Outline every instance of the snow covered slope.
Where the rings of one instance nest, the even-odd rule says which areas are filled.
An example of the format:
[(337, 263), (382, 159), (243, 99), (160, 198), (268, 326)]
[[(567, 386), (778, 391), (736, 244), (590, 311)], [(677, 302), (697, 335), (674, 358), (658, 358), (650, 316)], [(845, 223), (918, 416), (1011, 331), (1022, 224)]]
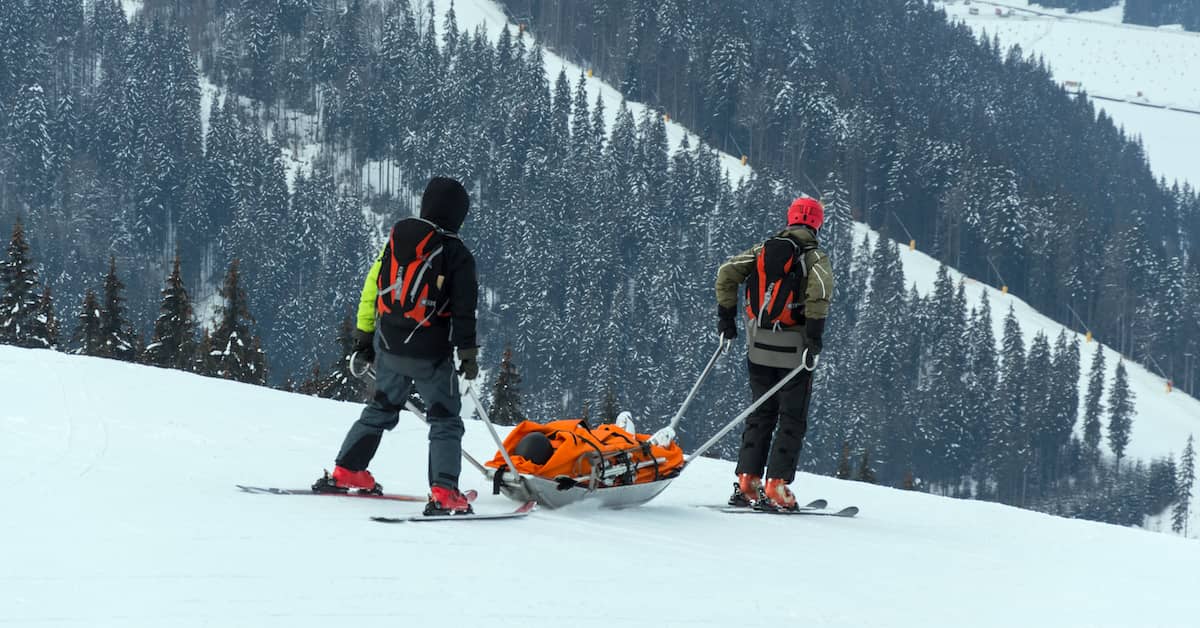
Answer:
[[(1166, 395), (1166, 382), (1139, 365), (1129, 363), (1130, 386), (1135, 396), (1136, 412), (1128, 455), (1148, 459), (1180, 453), (1190, 433), (1200, 435), (1200, 402), (1178, 391)], [(1014, 306), (1027, 343), (1031, 342), (1038, 329), (1054, 340), (1062, 326), (1044, 316), (1020, 299), (968, 278), (971, 303), (975, 305), (985, 289), (989, 292), (997, 338), (1001, 337), (1003, 319), (1010, 303)], [(483, 24), (493, 36), (497, 36), (506, 19), (500, 6), (489, 0), (454, 0), (454, 7), (460, 28), (472, 28)], [(1153, 155), (1167, 155), (1191, 167), (1198, 167), (1199, 161), (1190, 158), (1191, 146), (1180, 141), (1181, 135), (1195, 131), (1200, 146), (1200, 116), (1175, 113), (1179, 116), (1189, 116), (1187, 121), (1171, 120), (1172, 126), (1155, 127), (1163, 131), (1165, 151)], [(913, 252), (901, 246), (901, 256), (906, 276), (906, 285), (915, 284), (923, 294), (932, 290), (939, 262), (919, 251)], [(594, 99), (597, 90), (604, 94), (607, 112), (613, 116), (622, 96), (618, 91), (594, 77), (587, 83)], [(563, 67), (574, 80), (582, 70), (547, 51), (548, 74), (553, 79)], [(1099, 342), (1082, 344), (1081, 361), (1082, 366), (1081, 396), (1086, 385), (1087, 370)], [(733, 179), (750, 172), (731, 156), (723, 154), (723, 164), (729, 168)], [(1117, 353), (1106, 346), (1109, 385), (1115, 376)], [(1115, 19), (1119, 26), (1092, 23), (1092, 27), (1140, 32), (1148, 29), (1121, 29), (1118, 16), (1105, 14), (1110, 22)], [(1180, 88), (1179, 95), (1192, 94), (1200, 104), (1200, 80), (1187, 86), (1193, 93)], [(434, 6), (439, 15), (439, 23), (451, 4), (450, 0), (438, 0)], [(672, 147), (687, 130), (672, 123)], [(856, 237), (859, 241), (867, 231), (877, 236), (864, 225), (858, 224)], [(1200, 37), (1195, 37), (1197, 59), (1200, 63)], [(641, 110), (642, 104), (630, 103), (635, 112)], [(966, 15), (966, 9), (959, 4), (947, 9), (961, 8)], [(1156, 115), (1137, 111), (1135, 115)], [(956, 281), (962, 275), (953, 272)], [(1199, 511), (1195, 520), (1200, 523)]]
[[(1170, 180), (1186, 180), (1195, 185), (1200, 183), (1200, 162), (1190, 156), (1200, 134), (1200, 113), (1184, 113), (1170, 108), (1200, 111), (1200, 33), (1120, 24), (1122, 6), (1091, 13), (1068, 14), (1060, 10), (1046, 9), (1023, 0), (1007, 0), (1003, 2), (941, 3), (952, 20), (962, 20), (978, 34), (998, 37), (1003, 47), (1019, 45), (1025, 53), (1043, 56), (1057, 80), (1077, 82), (1095, 98), (1097, 106), (1106, 110), (1131, 135), (1142, 135), (1153, 172)], [(998, 17), (996, 9), (1007, 15), (1011, 9), (1011, 16)]]
[[(0, 625), (81, 627), (136, 626), (253, 626), (257, 627), (442, 625), (539, 626), (849, 626), (1012, 625), (1190, 626), (1200, 612), (1189, 575), (1200, 562), (1200, 544), (1175, 537), (1043, 515), (988, 503), (954, 500), (811, 476), (798, 478), (801, 494), (864, 507), (854, 520), (722, 514), (690, 506), (724, 500), (732, 474), (731, 464), (701, 459), (652, 504), (628, 511), (599, 511), (583, 506), (506, 522), (382, 525), (367, 520), (368, 515), (412, 512), (421, 506), (336, 498), (259, 496), (236, 492), (234, 482), (303, 487), (326, 466), (359, 407), (157, 369), (48, 352), (0, 347), (0, 466), (7, 480), (4, 516), (0, 518), (0, 575), (5, 593)], [(423, 490), (425, 437), (415, 419), (406, 416), (386, 438), (373, 468), (385, 484), (402, 492)], [(466, 444), (480, 457), (493, 451), (482, 425), (471, 421)], [(480, 511), (509, 508), (504, 498), (483, 495)], [(463, 484), (487, 491), (481, 479), (466, 472)]]

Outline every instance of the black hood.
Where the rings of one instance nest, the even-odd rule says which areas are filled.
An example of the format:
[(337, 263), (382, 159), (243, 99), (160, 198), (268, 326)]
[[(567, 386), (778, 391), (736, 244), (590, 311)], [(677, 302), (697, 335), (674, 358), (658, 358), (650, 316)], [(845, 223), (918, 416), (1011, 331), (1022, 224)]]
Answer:
[(467, 192), (461, 183), (454, 179), (441, 177), (434, 177), (429, 182), (422, 196), (420, 217), (434, 223), (443, 229), (452, 232), (458, 232), (462, 225), (469, 210), (470, 202)]

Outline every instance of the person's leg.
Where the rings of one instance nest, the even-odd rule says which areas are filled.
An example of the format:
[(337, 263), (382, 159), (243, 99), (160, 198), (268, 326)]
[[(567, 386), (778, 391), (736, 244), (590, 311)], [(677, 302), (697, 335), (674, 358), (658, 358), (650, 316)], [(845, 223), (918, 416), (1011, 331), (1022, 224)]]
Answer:
[[(736, 470), (737, 475), (748, 474), (761, 477), (767, 463), (772, 434), (776, 426), (779, 408), (779, 395), (776, 394), (758, 407), (746, 420)], [(777, 369), (748, 362), (749, 377), (752, 401), (757, 400), (778, 382)]]
[(457, 490), (461, 467), (462, 448), (461, 443), (464, 432), (458, 380), (450, 357), (435, 363), (426, 361), (414, 366), (412, 371), (417, 390), (427, 407), (427, 419), (429, 423), (429, 446), (428, 469), (430, 486), (437, 486)]
[(336, 460), (337, 465), (351, 471), (360, 471), (366, 469), (378, 449), (383, 432), (394, 428), (398, 422), (398, 415), (408, 397), (413, 381), (402, 372), (402, 358), (386, 353), (377, 346), (375, 366), (376, 370), (376, 382), (374, 394), (346, 436)]
[(807, 429), (807, 416), (812, 387), (812, 371), (803, 371), (782, 388), (777, 395), (779, 399), (779, 419), (777, 428), (772, 441), (766, 476), (772, 479), (784, 479), (788, 484), (794, 480), (795, 472)]

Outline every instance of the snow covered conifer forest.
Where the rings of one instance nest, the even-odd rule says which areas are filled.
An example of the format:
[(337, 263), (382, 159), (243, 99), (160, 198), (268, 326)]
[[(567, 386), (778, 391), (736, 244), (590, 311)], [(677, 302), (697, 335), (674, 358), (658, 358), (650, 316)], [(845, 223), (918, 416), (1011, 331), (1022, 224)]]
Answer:
[[(0, 225), (17, 225), (3, 271), (3, 342), (107, 355), (346, 398), (362, 393), (345, 373), (346, 322), (387, 225), (412, 211), (429, 175), (458, 177), (472, 193), (472, 211), (462, 233), (479, 260), (484, 368), (497, 372), (507, 344), (520, 375), (522, 413), (543, 420), (628, 409), (651, 425), (675, 408), (714, 346), (716, 265), (782, 226), (787, 201), (801, 192), (824, 197), (830, 218), (822, 235), (839, 280), (803, 463), (806, 469), (966, 497), (990, 499), (1062, 514), (1133, 524), (1176, 503), (1181, 478), (1173, 461), (1122, 459), (1130, 398), (1121, 377), (1093, 379), (1081, 404), (1077, 383), (1091, 371), (1072, 336), (1023, 338), (1015, 322), (996, 338), (992, 325), (1010, 312), (972, 303), (946, 271), (926, 296), (909, 286), (891, 240), (862, 238), (855, 219), (899, 240), (915, 239), (940, 261), (1018, 295), (1071, 330), (1086, 324), (1130, 360), (1156, 363), (1189, 391), (1185, 354), (1200, 354), (1199, 200), (1192, 188), (1154, 179), (1139, 147), (1085, 100), (1068, 97), (1039, 62), (975, 37), (924, 3), (883, 0), (769, 2), (507, 1), (508, 14), (528, 28), (493, 32), (459, 24), (452, 3), (397, 0), (145, 0), (130, 19), (117, 0), (11, 0), (0, 4)], [(686, 445), (709, 434), (747, 401), (743, 362), (728, 358), (696, 404), (707, 409), (680, 431)], [(545, 53), (529, 35), (594, 73), (547, 73)], [(20, 319), (82, 331), (20, 336), (5, 321)], [(588, 88), (601, 78), (647, 108), (608, 102)], [(746, 156), (754, 173), (733, 177), (716, 150)], [(699, 134), (670, 142), (666, 116)]]

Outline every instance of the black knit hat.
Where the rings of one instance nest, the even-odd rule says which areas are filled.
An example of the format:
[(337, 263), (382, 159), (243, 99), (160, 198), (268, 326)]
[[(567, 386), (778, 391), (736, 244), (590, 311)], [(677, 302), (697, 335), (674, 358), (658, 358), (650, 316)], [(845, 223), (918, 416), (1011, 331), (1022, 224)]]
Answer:
[(434, 177), (429, 182), (422, 196), (420, 217), (436, 224), (443, 229), (456, 233), (462, 225), (468, 212), (470, 204), (468, 193), (460, 182), (454, 179), (442, 177)]

